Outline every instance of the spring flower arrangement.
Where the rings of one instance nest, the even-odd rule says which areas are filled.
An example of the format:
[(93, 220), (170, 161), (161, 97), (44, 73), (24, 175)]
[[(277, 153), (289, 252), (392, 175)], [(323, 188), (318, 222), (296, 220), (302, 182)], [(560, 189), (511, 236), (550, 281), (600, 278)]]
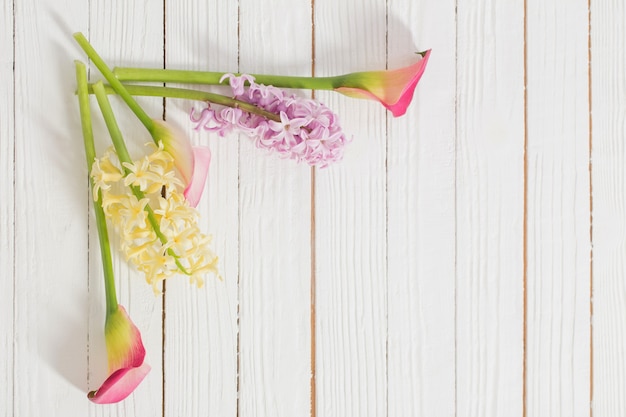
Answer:
[[(422, 53), (415, 64), (398, 70), (362, 72), (321, 78), (241, 74), (138, 68), (110, 68), (80, 32), (73, 36), (107, 82), (88, 83), (85, 64), (76, 60), (77, 92), (86, 158), (92, 192), (104, 274), (106, 307), (105, 340), (108, 358), (109, 375), (99, 388), (87, 394), (93, 403), (104, 404), (119, 402), (130, 395), (150, 371), (140, 333), (124, 309), (117, 301), (109, 236), (109, 226), (120, 241), (119, 247), (127, 261), (133, 264), (158, 294), (161, 281), (176, 275), (185, 276), (199, 287), (208, 273), (219, 277), (217, 265), (218, 259), (211, 246), (211, 237), (201, 231), (198, 225), (199, 212), (195, 209), (200, 200), (208, 172), (211, 154), (207, 147), (194, 147), (179, 129), (159, 119), (150, 118), (133, 96), (155, 96), (198, 100), (199, 108), (190, 108), (190, 121), (196, 129), (224, 136), (238, 132), (250, 138), (257, 147), (321, 168), (341, 160), (348, 138), (341, 129), (338, 116), (323, 103), (297, 95), (292, 89), (332, 90), (352, 97), (377, 100), (396, 117), (404, 114), (412, 99), (415, 87), (424, 72), (431, 50)], [(145, 127), (152, 139), (145, 147), (145, 154), (134, 160), (131, 156), (108, 99), (109, 94), (118, 94)], [(96, 155), (90, 103), (91, 94), (95, 97), (113, 145), (100, 156)], [(200, 90), (141, 85), (137, 82), (179, 83), (213, 85), (228, 84), (233, 94), (226, 96)]]

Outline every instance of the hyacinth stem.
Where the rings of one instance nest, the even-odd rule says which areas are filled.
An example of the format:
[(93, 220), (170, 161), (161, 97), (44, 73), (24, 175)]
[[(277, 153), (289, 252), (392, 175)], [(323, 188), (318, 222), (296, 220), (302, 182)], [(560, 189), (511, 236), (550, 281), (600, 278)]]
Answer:
[[(94, 184), (91, 175), (91, 170), (96, 156), (89, 102), (89, 97), (86, 68), (83, 62), (75, 61), (77, 83), (78, 85), (78, 96), (84, 145), (87, 165), (91, 188), (93, 190)], [(107, 317), (111, 314), (115, 313), (118, 309), (110, 244), (108, 234), (105, 216), (102, 206), (96, 202), (94, 208), (99, 239), (100, 249), (104, 275), (106, 305)], [(98, 201), (102, 201), (100, 194)]]
[[(91, 86), (96, 97), (113, 143), (119, 159), (122, 164), (125, 177), (130, 173), (129, 169), (123, 166), (123, 163), (134, 164), (127, 149), (122, 135), (114, 115), (103, 84), (101, 80)], [(153, 210), (148, 203), (145, 207), (147, 214), (148, 220), (157, 237), (163, 245), (168, 244), (168, 239), (162, 232)], [(176, 264), (180, 271), (187, 275), (191, 275), (179, 261), (178, 257), (171, 248), (166, 252), (175, 259)], [(139, 202), (145, 198), (145, 194), (136, 186), (129, 187)]]
[[(119, 81), (165, 82), (170, 82), (194, 84), (217, 85), (221, 84), (228, 85), (228, 81), (219, 82), (226, 73), (218, 72), (142, 68), (119, 67), (115, 67), (113, 72)], [(259, 84), (271, 85), (280, 88), (308, 89), (317, 90), (333, 90), (340, 87), (360, 87), (350, 80), (352, 77), (344, 75), (329, 77), (310, 77), (249, 74), (255, 78), (255, 82)], [(234, 74), (237, 76), (241, 74)]]
[(82, 33), (78, 32), (73, 35), (75, 39), (81, 47), (103, 75), (115, 91), (124, 101), (150, 133), (156, 144), (158, 139), (154, 137), (155, 125), (152, 119), (141, 107), (112, 72), (112, 71), (89, 42)]
[[(166, 87), (131, 85), (125, 85), (125, 89), (134, 96), (147, 96), (186, 99), (208, 102), (224, 106), (235, 108), (239, 108), (247, 112), (258, 115), (273, 121), (280, 122), (280, 116), (270, 112), (250, 103), (219, 94), (196, 90)], [(115, 94), (116, 90), (111, 86), (105, 85), (105, 91), (110, 94)]]

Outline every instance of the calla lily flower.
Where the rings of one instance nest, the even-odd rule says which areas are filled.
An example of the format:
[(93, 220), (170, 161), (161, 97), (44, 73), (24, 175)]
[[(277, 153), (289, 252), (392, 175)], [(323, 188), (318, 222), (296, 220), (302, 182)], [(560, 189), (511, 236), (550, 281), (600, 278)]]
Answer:
[(109, 376), (97, 390), (89, 392), (87, 397), (93, 402), (99, 404), (109, 404), (118, 402), (129, 396), (152, 368), (144, 362), (145, 350), (141, 338), (140, 332), (130, 319), (126, 311), (122, 306), (118, 305), (116, 310), (112, 313), (108, 314), (105, 325), (105, 338), (108, 356)]
[[(105, 339), (108, 356), (109, 376), (97, 390), (88, 393), (88, 397), (93, 403), (106, 404), (118, 402), (129, 396), (149, 372), (150, 366), (144, 362), (145, 352), (140, 333), (128, 316), (124, 308), (118, 304), (116, 294), (114, 277), (108, 233), (103, 207), (99, 204), (95, 204), (94, 208), (100, 244), (102, 265), (104, 274), (107, 314), (105, 324)], [(88, 91), (86, 66), (80, 62), (76, 62), (76, 72), (83, 139), (88, 168), (90, 175), (95, 159), (95, 144), (94, 144)], [(92, 190), (95, 184), (92, 180), (91, 184)]]
[[(254, 79), (256, 83), (281, 88), (288, 88), (322, 90), (332, 90), (356, 98), (372, 99), (378, 101), (396, 117), (404, 115), (411, 101), (417, 84), (423, 74), (432, 50), (418, 53), (423, 57), (413, 65), (394, 70), (359, 72), (327, 77), (311, 77), (285, 76), (261, 74), (250, 74)], [(191, 71), (141, 68), (116, 68), (114, 72), (116, 81), (132, 81), (194, 83), (213, 85), (222, 84), (229, 74), (220, 72)], [(162, 89), (162, 94), (166, 96), (191, 98), (204, 101), (212, 101), (212, 99), (202, 95), (198, 95), (196, 91), (176, 91), (169, 89)], [(135, 93), (149, 95), (157, 95), (153, 93), (147, 94), (148, 90), (138, 90), (133, 86), (129, 86)]]
[(184, 195), (187, 200), (192, 207), (196, 207), (200, 200), (208, 174), (211, 156), (210, 150), (206, 147), (193, 147), (185, 134), (174, 126), (156, 118), (154, 121), (154, 138), (162, 142), (165, 150), (174, 158), (174, 163), (182, 178), (185, 186)]
[(414, 64), (406, 67), (394, 70), (362, 72), (354, 73), (344, 76), (344, 82), (346, 86), (342, 86), (335, 89), (335, 91), (354, 98), (363, 98), (375, 100), (379, 102), (386, 108), (391, 111), (394, 117), (398, 117), (404, 115), (411, 101), (417, 84), (424, 72), (431, 52), (431, 49), (423, 53), (423, 58)]

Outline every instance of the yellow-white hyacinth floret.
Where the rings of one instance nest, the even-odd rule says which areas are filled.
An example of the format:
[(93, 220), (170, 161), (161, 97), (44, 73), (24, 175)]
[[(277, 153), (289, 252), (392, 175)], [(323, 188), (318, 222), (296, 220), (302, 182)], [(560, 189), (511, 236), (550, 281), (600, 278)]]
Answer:
[(123, 177), (122, 171), (117, 167), (111, 159), (112, 155), (110, 150), (106, 151), (103, 157), (94, 161), (91, 171), (91, 175), (94, 183), (93, 190), (93, 197), (96, 202), (98, 199), (98, 194), (101, 190), (105, 191), (110, 189), (112, 183), (116, 183), (122, 179)]
[[(152, 152), (140, 160), (119, 165), (115, 151), (111, 149), (106, 152), (103, 157), (95, 160), (92, 170), (92, 176), (94, 183), (94, 200), (99, 201), (99, 193), (102, 197), (100, 202), (107, 217), (120, 236), (120, 248), (128, 260), (144, 273), (148, 282), (158, 291), (158, 284), (163, 280), (179, 273), (187, 274), (191, 282), (201, 287), (203, 281), (202, 276), (208, 273), (218, 275), (217, 266), (217, 258), (210, 246), (211, 237), (202, 233), (197, 224), (199, 216), (197, 210), (189, 205), (182, 192), (183, 184), (177, 177), (172, 156), (160, 145), (149, 144)], [(128, 187), (133, 187), (141, 193), (140, 198)], [(149, 217), (150, 210), (156, 225), (156, 230)]]

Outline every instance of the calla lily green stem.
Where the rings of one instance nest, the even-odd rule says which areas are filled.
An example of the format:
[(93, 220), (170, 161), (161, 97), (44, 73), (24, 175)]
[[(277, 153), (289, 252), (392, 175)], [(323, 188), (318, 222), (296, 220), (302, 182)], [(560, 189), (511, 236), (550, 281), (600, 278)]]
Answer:
[[(112, 71), (119, 81), (165, 82), (170, 82), (194, 84), (216, 85), (221, 84), (228, 85), (228, 80), (220, 83), (220, 79), (227, 73), (219, 72), (193, 71), (181, 70), (141, 68), (117, 67)], [(281, 88), (311, 89), (318, 90), (333, 90), (338, 87), (342, 86), (346, 86), (346, 80), (344, 75), (329, 77), (308, 77), (249, 74), (255, 77), (255, 83), (269, 85)], [(358, 87), (357, 84), (349, 87)]]
[[(117, 312), (118, 308), (110, 244), (104, 211), (101, 205), (96, 203), (94, 207), (102, 260), (104, 277), (107, 317), (112, 314)], [(82, 62), (75, 61), (78, 90), (78, 95), (81, 121), (88, 173), (91, 174), (91, 168), (96, 157), (89, 101), (89, 97), (86, 68)], [(91, 186), (93, 190), (94, 185), (90, 174), (89, 176)]]
[(112, 71), (85, 37), (82, 33), (79, 32), (74, 34), (74, 38), (110, 84), (117, 94), (121, 97), (150, 133), (153, 137), (156, 144), (157, 138), (154, 137), (154, 122), (150, 116), (146, 113), (116, 77)]
[[(132, 164), (133, 162), (127, 149), (122, 135), (114, 115), (104, 87), (103, 83), (100, 81), (92, 85), (92, 88), (96, 97), (113, 143), (119, 159), (121, 163), (127, 163)], [(167, 237), (161, 232), (159, 224), (151, 207), (148, 203), (145, 207), (148, 216), (148, 220), (158, 238), (164, 246), (168, 241)], [(190, 275), (184, 266), (178, 261), (178, 257), (172, 249), (168, 249), (168, 254), (174, 258), (179, 269), (185, 274)], [(145, 198), (144, 194), (137, 186), (129, 186), (132, 192), (139, 201)], [(127, 176), (130, 172), (129, 168), (123, 167)]]
[[(219, 82), (226, 73), (220, 72), (162, 69), (122, 67), (114, 67), (113, 72), (119, 81), (164, 82), (171, 82), (193, 84), (217, 85), (222, 84), (226, 85), (228, 81)], [(348, 88), (363, 88), (363, 83), (360, 75), (365, 73), (353, 73), (327, 77), (288, 76), (257, 74), (249, 74), (255, 78), (255, 82), (259, 84), (271, 85), (280, 88), (308, 89), (317, 90), (334, 90), (341, 87)], [(424, 57), (426, 51), (416, 53)]]

